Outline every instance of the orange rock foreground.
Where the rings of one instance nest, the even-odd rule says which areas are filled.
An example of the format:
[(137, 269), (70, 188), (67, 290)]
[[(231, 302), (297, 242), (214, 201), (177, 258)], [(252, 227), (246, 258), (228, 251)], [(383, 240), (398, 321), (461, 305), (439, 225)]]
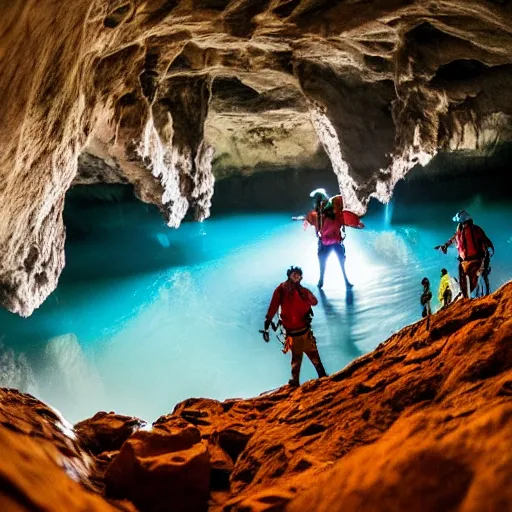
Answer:
[(296, 390), (287, 386), (252, 399), (219, 401), (192, 398), (177, 405), (173, 413), (158, 419), (150, 429), (144, 429), (142, 420), (103, 412), (72, 427), (52, 409), (32, 397), (13, 390), (0, 390), (0, 511), (203, 511), (313, 511), (317, 512), (414, 511), (499, 511), (512, 509), (512, 283), (508, 283), (488, 298), (458, 301), (434, 316), (427, 332), (425, 320), (403, 329), (373, 351), (331, 377), (308, 382)]

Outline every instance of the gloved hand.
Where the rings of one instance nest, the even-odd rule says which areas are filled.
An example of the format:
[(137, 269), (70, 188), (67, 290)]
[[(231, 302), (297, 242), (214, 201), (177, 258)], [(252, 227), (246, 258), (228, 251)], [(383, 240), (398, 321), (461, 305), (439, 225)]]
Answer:
[(271, 324), (271, 320), (266, 319), (264, 323), (264, 330), (267, 331), (268, 331)]
[(269, 342), (270, 337), (269, 334), (268, 330), (259, 330), (259, 333), (261, 333), (265, 342)]
[(447, 247), (444, 243), (443, 245), (438, 245), (433, 248), (436, 250), (442, 250), (442, 251), (445, 255), (447, 252)]

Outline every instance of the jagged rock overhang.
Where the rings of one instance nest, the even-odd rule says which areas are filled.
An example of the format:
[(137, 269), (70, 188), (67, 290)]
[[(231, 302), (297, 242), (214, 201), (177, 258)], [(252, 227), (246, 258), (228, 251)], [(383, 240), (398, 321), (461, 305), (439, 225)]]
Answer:
[[(142, 200), (158, 204), (171, 226), (177, 226), (190, 208), (198, 220), (208, 215), (213, 187), (212, 161), (215, 152), (208, 139), (208, 129), (226, 122), (226, 112), (239, 109), (236, 95), (232, 106), (217, 111), (212, 86), (219, 76), (235, 77), (267, 100), (275, 88), (286, 86), (289, 95), (301, 93), (316, 134), (330, 159), (348, 203), (360, 211), (371, 194), (387, 201), (396, 182), (416, 163), (425, 163), (441, 148), (481, 148), (510, 139), (512, 115), (508, 95), (511, 89), (512, 5), (502, 1), (436, 1), (376, 0), (368, 3), (319, 0), (177, 0), (129, 1), (75, 0), (66, 3), (16, 0), (0, 6), (0, 89), (3, 99), (0, 109), (0, 206), (0, 302), (10, 310), (28, 316), (55, 287), (64, 263), (63, 197), (76, 176), (79, 156), (85, 152), (112, 164), (121, 180), (131, 182)], [(261, 120), (263, 139), (280, 131), (274, 120), (270, 103), (255, 120)], [(238, 160), (223, 156), (224, 169), (236, 168)], [(305, 144), (304, 155), (312, 151), (314, 144)], [(290, 107), (287, 115), (305, 115)], [(219, 154), (233, 151), (228, 143)], [(243, 124), (244, 112), (234, 130)], [(250, 165), (260, 157), (251, 155)], [(217, 140), (231, 141), (227, 135)]]

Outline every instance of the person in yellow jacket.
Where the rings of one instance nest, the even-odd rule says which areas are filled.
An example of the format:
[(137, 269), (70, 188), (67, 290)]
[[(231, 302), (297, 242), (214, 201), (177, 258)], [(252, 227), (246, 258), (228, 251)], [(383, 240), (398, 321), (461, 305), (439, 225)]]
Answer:
[(439, 289), (438, 293), (438, 297), (439, 301), (443, 307), (447, 306), (452, 300), (453, 294), (451, 287), (450, 277), (447, 270), (444, 267), (441, 271), (441, 277)]

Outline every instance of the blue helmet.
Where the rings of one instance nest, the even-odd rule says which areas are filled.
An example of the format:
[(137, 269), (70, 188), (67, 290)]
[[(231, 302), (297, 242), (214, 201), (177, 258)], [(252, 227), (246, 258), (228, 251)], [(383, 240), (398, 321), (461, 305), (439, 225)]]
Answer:
[(467, 211), (463, 210), (461, 210), (451, 219), (455, 222), (459, 223), (463, 223), (472, 220), (471, 216), (469, 215)]

